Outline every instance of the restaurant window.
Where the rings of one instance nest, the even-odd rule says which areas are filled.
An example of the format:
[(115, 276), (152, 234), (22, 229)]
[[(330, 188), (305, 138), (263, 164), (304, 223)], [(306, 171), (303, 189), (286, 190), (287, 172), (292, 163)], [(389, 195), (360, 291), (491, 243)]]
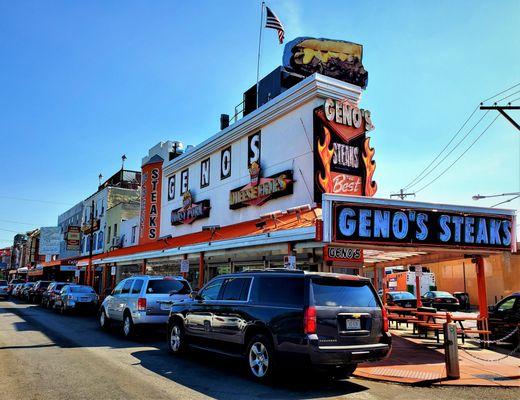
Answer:
[(133, 226), (132, 228), (131, 237), (131, 243), (135, 243), (136, 241), (136, 232), (137, 226)]
[(118, 223), (114, 224), (114, 237), (117, 237), (118, 228), (117, 224)]
[(97, 248), (101, 250), (103, 247), (103, 238), (104, 234), (103, 231), (100, 231), (98, 234), (98, 244)]
[(96, 250), (97, 248), (97, 233), (94, 233), (93, 236), (93, 250)]

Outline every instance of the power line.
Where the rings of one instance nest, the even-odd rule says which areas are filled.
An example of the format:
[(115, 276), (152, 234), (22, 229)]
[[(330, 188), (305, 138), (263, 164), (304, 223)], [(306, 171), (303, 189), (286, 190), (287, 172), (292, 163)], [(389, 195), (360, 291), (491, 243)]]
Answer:
[(511, 198), (507, 200), (503, 201), (491, 206), (492, 207), (496, 207), (496, 206), (510, 202), (520, 197), (520, 195), (518, 195), (516, 196)]
[(34, 226), (34, 223), (19, 222), (19, 221), (8, 220), (0, 219), (0, 222), (2, 222), (16, 224), (23, 225)]
[(17, 231), (3, 228), (0, 228), (0, 231), (3, 231), (15, 233), (20, 233)]
[(437, 160), (453, 141), (458, 135), (477, 111), (479, 107), (477, 106), (459, 129), (452, 137), (450, 140), (444, 147), (430, 163), (409, 183), (404, 188), (405, 191), (407, 189), (415, 183), (419, 177), (420, 178), (423, 173), (428, 170), (429, 167)]
[(477, 122), (455, 145), (438, 163), (418, 180), (415, 183), (408, 187), (409, 188), (415, 186), (422, 181), (434, 171), (450, 156), (471, 133), (480, 123), (486, 116), (488, 112), (487, 110), (484, 114)]
[(517, 94), (520, 93), (520, 90), (517, 91), (512, 93), (496, 101), (495, 103), (499, 103), (504, 100)]
[(4, 199), (20, 201), (36, 202), (39, 203), (50, 204), (65, 205), (70, 206), (73, 205), (69, 203), (59, 202), (47, 200), (36, 199), (22, 198), (10, 196), (0, 195), (0, 199)]
[(491, 122), (471, 144), (466, 149), (460, 156), (456, 159), (444, 170), (436, 177), (425, 185), (419, 189), (414, 193), (418, 193), (420, 192), (432, 184), (445, 174), (448, 170), (464, 156), (473, 146), (485, 133), (494, 123), (498, 118), (498, 114)]
[(482, 101), (481, 104), (494, 98), (502, 94), (507, 92), (512, 89), (518, 86), (520, 86), (520, 83), (518, 83), (514, 85), (492, 96)]

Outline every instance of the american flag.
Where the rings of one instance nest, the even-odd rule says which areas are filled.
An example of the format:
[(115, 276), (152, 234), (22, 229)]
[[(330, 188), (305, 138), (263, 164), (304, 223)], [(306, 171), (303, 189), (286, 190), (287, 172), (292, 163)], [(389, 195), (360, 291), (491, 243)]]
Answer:
[(266, 23), (265, 27), (277, 30), (280, 45), (281, 43), (282, 45), (284, 38), (284, 30), (283, 26), (281, 22), (274, 12), (268, 7), (266, 5)]

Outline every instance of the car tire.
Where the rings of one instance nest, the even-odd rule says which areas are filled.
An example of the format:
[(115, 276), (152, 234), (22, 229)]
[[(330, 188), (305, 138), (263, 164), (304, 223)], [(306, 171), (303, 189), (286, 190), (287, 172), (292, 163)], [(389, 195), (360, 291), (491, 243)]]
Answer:
[(98, 319), (100, 327), (103, 330), (107, 330), (110, 328), (111, 322), (106, 313), (104, 309), (103, 307), (99, 313), (99, 319)]
[(261, 382), (268, 382), (273, 378), (276, 367), (276, 358), (273, 344), (269, 338), (261, 333), (253, 337), (249, 342), (246, 349), (246, 355), (245, 359), (246, 363), (246, 367), (249, 375), (254, 381)]
[(133, 338), (135, 335), (135, 326), (133, 322), (132, 318), (129, 312), (125, 312), (123, 319), (123, 325), (122, 329), (124, 337), (128, 339)]
[(186, 338), (183, 324), (178, 320), (172, 322), (169, 327), (168, 332), (168, 349), (170, 354), (175, 355), (179, 355), (186, 352), (187, 348), (187, 342)]

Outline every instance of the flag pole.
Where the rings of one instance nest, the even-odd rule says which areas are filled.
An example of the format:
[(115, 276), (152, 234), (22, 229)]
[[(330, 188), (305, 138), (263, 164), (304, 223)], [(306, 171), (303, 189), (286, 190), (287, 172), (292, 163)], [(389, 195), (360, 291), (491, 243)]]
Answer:
[(261, 18), (260, 22), (259, 39), (258, 52), (257, 65), (257, 69), (256, 90), (256, 105), (258, 109), (259, 103), (259, 81), (260, 69), (259, 71), (260, 66), (261, 44), (262, 39), (263, 23), (263, 18), (265, 2), (263, 1), (262, 0), (261, 9)]

